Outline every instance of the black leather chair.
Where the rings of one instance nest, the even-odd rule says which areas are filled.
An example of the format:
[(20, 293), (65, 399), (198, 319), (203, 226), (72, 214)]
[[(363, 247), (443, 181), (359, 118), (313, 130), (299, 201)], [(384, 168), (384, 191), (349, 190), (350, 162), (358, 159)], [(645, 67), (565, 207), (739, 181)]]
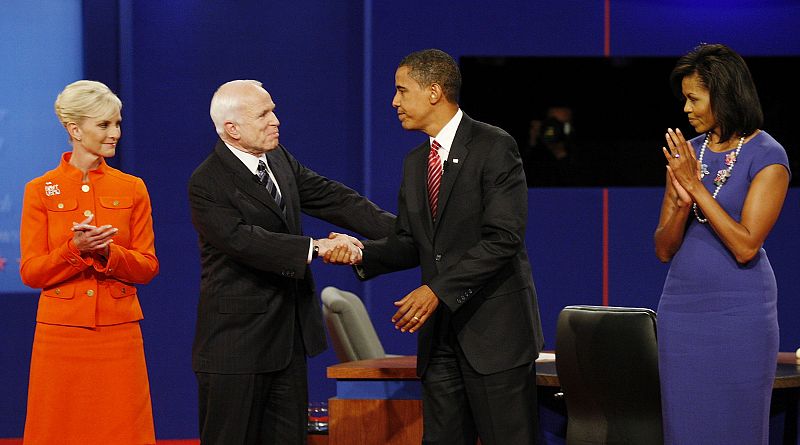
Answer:
[(558, 318), (556, 340), (556, 366), (567, 409), (566, 445), (611, 444), (659, 445), (663, 443), (663, 436), (656, 336), (656, 314), (650, 309), (588, 306), (568, 306), (562, 310)]

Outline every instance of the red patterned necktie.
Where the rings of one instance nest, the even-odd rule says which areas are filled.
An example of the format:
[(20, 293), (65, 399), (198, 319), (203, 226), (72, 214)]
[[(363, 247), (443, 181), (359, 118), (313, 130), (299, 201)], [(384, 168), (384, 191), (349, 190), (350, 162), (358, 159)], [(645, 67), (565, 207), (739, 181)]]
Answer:
[(434, 140), (431, 145), (431, 149), (429, 153), (428, 161), (427, 182), (428, 198), (432, 216), (435, 222), (437, 216), (438, 198), (442, 172), (443, 172), (441, 159), (438, 153), (438, 148), (441, 147), (439, 143)]

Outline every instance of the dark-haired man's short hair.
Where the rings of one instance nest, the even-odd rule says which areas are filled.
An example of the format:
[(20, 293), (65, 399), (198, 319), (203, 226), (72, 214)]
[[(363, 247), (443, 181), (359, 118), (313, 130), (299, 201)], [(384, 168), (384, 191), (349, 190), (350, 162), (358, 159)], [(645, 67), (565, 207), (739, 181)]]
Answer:
[(461, 84), (461, 76), (459, 68), (454, 59), (448, 54), (443, 51), (436, 49), (427, 49), (414, 52), (405, 57), (400, 63), (398, 68), (404, 66), (409, 68), (409, 76), (423, 87), (427, 87), (435, 83), (440, 85), (447, 100), (453, 103), (457, 103)]

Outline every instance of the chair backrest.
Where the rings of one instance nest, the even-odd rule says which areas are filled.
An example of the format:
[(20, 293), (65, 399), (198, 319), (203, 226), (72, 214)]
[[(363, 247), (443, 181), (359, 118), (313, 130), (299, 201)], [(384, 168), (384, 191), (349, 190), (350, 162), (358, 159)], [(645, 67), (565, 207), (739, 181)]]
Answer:
[(378, 337), (364, 305), (359, 297), (353, 293), (341, 290), (335, 287), (330, 286), (323, 289), (321, 293), (324, 319), (330, 335), (336, 355), (340, 362), (380, 358), (386, 357), (384, 349)]
[(558, 318), (556, 340), (556, 366), (567, 409), (567, 445), (610, 444), (642, 444), (655, 445), (663, 443), (663, 439), (656, 331), (656, 315), (651, 309), (587, 306), (568, 306), (562, 310)]

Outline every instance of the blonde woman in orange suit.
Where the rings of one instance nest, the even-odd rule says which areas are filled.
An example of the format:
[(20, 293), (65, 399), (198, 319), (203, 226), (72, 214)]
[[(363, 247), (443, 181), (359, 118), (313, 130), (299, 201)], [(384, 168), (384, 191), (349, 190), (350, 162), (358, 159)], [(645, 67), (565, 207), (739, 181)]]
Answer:
[(159, 266), (155, 253), (150, 200), (143, 181), (107, 165), (104, 158), (114, 156), (121, 133), (121, 101), (103, 83), (82, 80), (68, 85), (59, 95), (55, 103), (56, 114), (67, 131), (72, 151), (63, 154), (59, 166), (26, 184), (21, 223), (21, 278), (26, 285), (41, 289), (31, 363), (24, 445), (45, 444), (155, 444), (155, 438), (148, 380), (139, 321), (143, 318), (135, 285), (148, 283), (158, 272)]

